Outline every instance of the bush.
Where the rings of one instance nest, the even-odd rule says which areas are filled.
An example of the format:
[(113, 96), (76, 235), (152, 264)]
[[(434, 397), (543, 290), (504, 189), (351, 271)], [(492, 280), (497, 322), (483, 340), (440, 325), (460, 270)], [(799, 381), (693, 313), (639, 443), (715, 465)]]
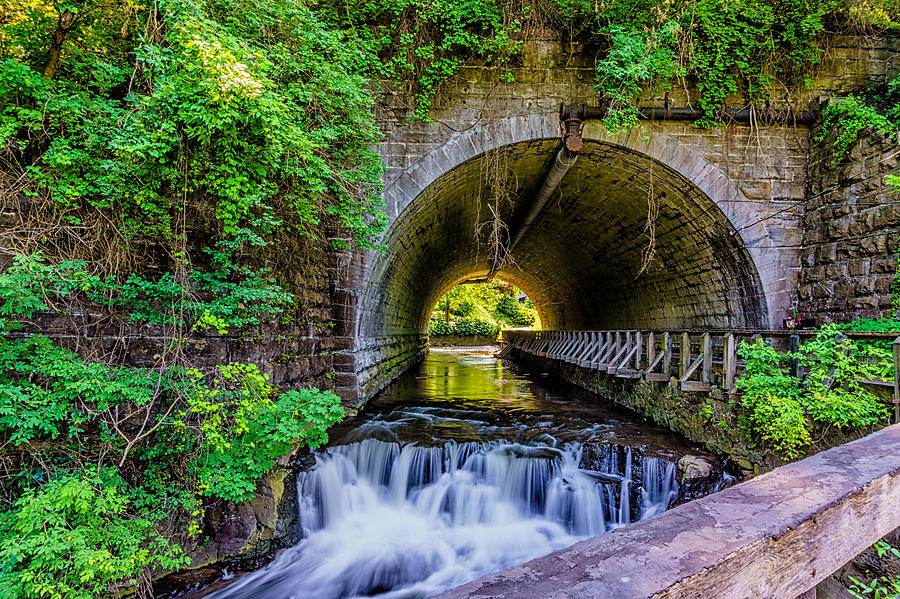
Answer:
[(521, 326), (530, 326), (534, 324), (537, 318), (536, 311), (532, 308), (527, 307), (523, 305), (512, 295), (504, 294), (497, 304), (496, 312), (499, 316), (504, 317), (513, 324)]
[[(883, 373), (888, 356), (881, 362), (867, 362), (859, 358), (879, 357), (877, 348), (862, 352), (850, 339), (840, 338), (838, 325), (829, 325), (822, 328), (813, 340), (805, 342), (797, 355), (781, 354), (760, 338), (751, 344), (742, 342), (737, 354), (746, 362), (746, 370), (737, 382), (737, 388), (743, 391), (742, 404), (747, 410), (748, 429), (759, 436), (784, 458), (792, 459), (802, 454), (801, 448), (811, 442), (811, 420), (842, 429), (875, 425), (887, 417), (888, 409), (879, 399), (860, 384), (859, 380), (878, 378)], [(803, 382), (782, 370), (794, 356), (810, 371)]]
[(129, 514), (128, 488), (115, 471), (104, 468), (100, 473), (90, 472), (64, 474), (46, 484), (39, 490), (30, 490), (17, 500), (11, 510), (0, 514), (0, 597), (22, 599), (92, 599), (106, 595), (114, 583), (134, 584), (146, 568), (177, 568), (191, 561), (155, 531), (152, 521)]
[(752, 343), (742, 342), (737, 354), (746, 362), (745, 371), (735, 384), (743, 392), (741, 403), (748, 410), (749, 429), (756, 433), (783, 457), (794, 458), (801, 454), (800, 448), (809, 443), (811, 438), (803, 408), (800, 381), (782, 370), (791, 357), (780, 354), (761, 338)]
[(807, 412), (816, 420), (841, 428), (868, 426), (874, 425), (888, 415), (888, 409), (877, 397), (863, 388), (859, 380), (878, 378), (883, 370), (879, 365), (861, 361), (860, 357), (864, 355), (852, 340), (846, 338), (838, 339), (839, 329), (833, 324), (822, 328), (814, 339), (802, 344), (802, 363), (810, 369), (805, 381)]
[(500, 327), (496, 323), (486, 320), (471, 318), (462, 318), (450, 321), (449, 323), (441, 319), (433, 319), (429, 322), (429, 335), (450, 335), (471, 336), (480, 335), (495, 338), (499, 335)]

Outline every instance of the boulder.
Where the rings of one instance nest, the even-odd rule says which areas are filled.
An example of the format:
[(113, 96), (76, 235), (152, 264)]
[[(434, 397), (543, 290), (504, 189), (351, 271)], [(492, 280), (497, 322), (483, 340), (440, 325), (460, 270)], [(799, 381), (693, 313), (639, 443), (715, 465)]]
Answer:
[(715, 458), (707, 456), (686, 455), (678, 460), (676, 467), (676, 476), (680, 486), (678, 496), (677, 503), (682, 503), (705, 496), (718, 490), (723, 481), (723, 468)]

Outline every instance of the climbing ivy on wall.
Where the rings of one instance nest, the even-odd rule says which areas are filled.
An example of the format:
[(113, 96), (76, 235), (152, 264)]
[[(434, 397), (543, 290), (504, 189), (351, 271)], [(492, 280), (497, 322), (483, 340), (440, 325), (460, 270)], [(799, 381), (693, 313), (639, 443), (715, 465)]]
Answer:
[(728, 100), (759, 105), (771, 96), (775, 87), (783, 88), (802, 84), (810, 68), (821, 60), (823, 50), (815, 42), (829, 20), (847, 12), (848, 6), (837, 0), (807, 0), (779, 2), (698, 0), (658, 3), (635, 0), (612, 3), (608, 11), (595, 11), (593, 2), (575, 2), (580, 15), (589, 23), (588, 30), (609, 48), (605, 58), (598, 61), (598, 88), (610, 103), (611, 112), (606, 124), (614, 129), (636, 125), (635, 103), (646, 87), (669, 87), (678, 78), (696, 83), (699, 92), (698, 105), (706, 114), (696, 125), (708, 126), (719, 121), (718, 111)]
[[(817, 134), (815, 139), (820, 142), (831, 136), (832, 157), (831, 162), (838, 165), (847, 159), (853, 145), (862, 134), (868, 131), (874, 131), (886, 136), (900, 134), (900, 75), (883, 85), (868, 88), (859, 93), (850, 95), (828, 105), (823, 113), (823, 123)], [(889, 186), (895, 183), (896, 176), (889, 175), (885, 181)]]

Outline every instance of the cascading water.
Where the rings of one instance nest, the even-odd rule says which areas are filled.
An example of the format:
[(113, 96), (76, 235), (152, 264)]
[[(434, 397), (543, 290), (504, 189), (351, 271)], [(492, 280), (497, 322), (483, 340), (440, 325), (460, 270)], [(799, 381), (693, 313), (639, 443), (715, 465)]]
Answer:
[(357, 597), (408, 599), (427, 597), (497, 570), (534, 558), (583, 539), (664, 511), (678, 499), (675, 463), (663, 457), (645, 456), (643, 449), (603, 437), (611, 431), (620, 432), (632, 424), (602, 416), (569, 413), (545, 415), (562, 409), (546, 399), (535, 407), (533, 388), (527, 393), (528, 405), (515, 403), (505, 419), (468, 399), (448, 405), (446, 392), (435, 405), (404, 406), (374, 417), (346, 434), (343, 444), (335, 444), (316, 454), (316, 465), (297, 477), (303, 540), (294, 547), (281, 551), (266, 568), (245, 576), (209, 597), (220, 599), (335, 599)]

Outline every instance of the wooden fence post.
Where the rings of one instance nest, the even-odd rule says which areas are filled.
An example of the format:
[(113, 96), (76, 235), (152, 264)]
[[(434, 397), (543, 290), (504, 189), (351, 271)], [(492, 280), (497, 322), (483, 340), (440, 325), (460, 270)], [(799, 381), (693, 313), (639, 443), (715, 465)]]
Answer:
[(730, 332), (725, 334), (723, 348), (723, 367), (724, 389), (727, 392), (731, 392), (734, 388), (736, 368), (735, 336)]
[(663, 339), (663, 349), (664, 353), (663, 364), (663, 373), (671, 377), (672, 346), (673, 344), (670, 332), (665, 332)]
[(701, 376), (701, 381), (707, 384), (711, 384), (712, 367), (713, 347), (711, 334), (707, 332), (702, 336), (702, 346), (703, 358)]
[(684, 377), (688, 370), (691, 364), (690, 359), (691, 354), (690, 343), (690, 337), (687, 332), (683, 332), (681, 337), (680, 350), (680, 361), (679, 378)]

